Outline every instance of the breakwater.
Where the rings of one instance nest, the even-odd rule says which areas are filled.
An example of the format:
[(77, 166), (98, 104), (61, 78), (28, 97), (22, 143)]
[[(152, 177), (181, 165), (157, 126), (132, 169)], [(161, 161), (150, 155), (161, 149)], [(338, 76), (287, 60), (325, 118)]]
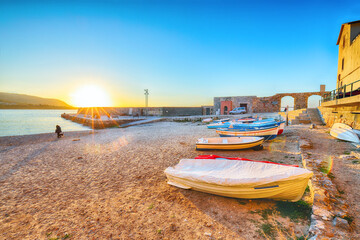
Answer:
[(103, 120), (105, 119), (90, 118), (86, 118), (78, 115), (68, 114), (61, 114), (61, 117), (68, 120), (87, 126), (92, 128), (93, 129), (101, 129), (113, 127), (118, 127), (124, 124), (130, 123), (135, 121), (144, 120), (141, 118), (131, 118), (113, 119), (109, 119)]

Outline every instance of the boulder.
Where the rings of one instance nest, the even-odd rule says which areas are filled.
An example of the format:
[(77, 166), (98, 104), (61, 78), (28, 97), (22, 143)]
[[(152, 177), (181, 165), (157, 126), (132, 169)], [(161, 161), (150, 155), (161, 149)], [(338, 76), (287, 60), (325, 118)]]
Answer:
[(350, 226), (347, 220), (344, 219), (339, 217), (335, 217), (333, 221), (333, 225), (337, 227), (339, 227), (343, 229), (348, 230), (350, 229)]

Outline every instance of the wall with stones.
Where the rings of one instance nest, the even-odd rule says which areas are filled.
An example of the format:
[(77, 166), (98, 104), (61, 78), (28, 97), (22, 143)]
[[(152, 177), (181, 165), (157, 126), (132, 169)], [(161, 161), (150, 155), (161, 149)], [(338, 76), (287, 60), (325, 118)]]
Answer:
[(162, 116), (185, 116), (198, 115), (202, 115), (203, 110), (202, 107), (163, 107), (162, 110)]
[[(308, 97), (315, 95), (323, 96), (323, 94), (327, 92), (322, 91), (320, 92), (315, 92), (293, 93), (282, 93), (278, 94), (268, 97), (244, 96), (224, 97), (214, 97), (214, 112), (218, 111), (221, 107), (221, 101), (232, 101), (233, 103), (232, 108), (240, 107), (240, 104), (247, 104), (248, 108), (248, 113), (252, 113), (279, 112), (281, 107), (281, 100), (283, 97), (290, 96), (294, 98), (294, 110), (300, 109), (307, 108), (308, 104)], [(322, 89), (325, 90), (324, 86)]]
[[(95, 107), (90, 107), (88, 108), (79, 108), (77, 113), (87, 115), (91, 117), (99, 118), (99, 116), (110, 116), (115, 117), (113, 116), (133, 115), (137, 115), (144, 116), (142, 115), (157, 116), (180, 116), (203, 115), (203, 107), (149, 107), (149, 109), (136, 107), (132, 108), (128, 107), (104, 107), (99, 108)], [(148, 111), (147, 113), (146, 115), (146, 111)]]
[(327, 107), (319, 107), (319, 109), (325, 122), (328, 127), (330, 127), (335, 123), (344, 123), (352, 127), (353, 128), (360, 129), (360, 104), (356, 106), (351, 106), (333, 107), (335, 108)]

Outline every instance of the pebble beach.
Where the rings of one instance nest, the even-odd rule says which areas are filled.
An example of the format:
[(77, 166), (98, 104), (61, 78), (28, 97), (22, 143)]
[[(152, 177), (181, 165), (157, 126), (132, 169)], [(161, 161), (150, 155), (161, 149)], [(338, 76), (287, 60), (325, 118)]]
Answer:
[[(302, 218), (289, 221), (289, 217), (275, 212), (277, 201), (264, 199), (254, 200), (234, 199), (188, 190), (181, 189), (168, 185), (164, 171), (167, 167), (176, 165), (181, 158), (192, 158), (202, 154), (213, 154), (230, 157), (240, 157), (284, 163), (302, 165), (302, 156), (299, 149), (299, 130), (303, 131), (307, 138), (312, 138), (310, 134), (305, 133), (311, 130), (292, 126), (285, 128), (284, 134), (271, 142), (266, 142), (262, 151), (247, 150), (237, 151), (195, 151), (195, 141), (201, 137), (217, 137), (216, 132), (197, 122), (193, 123), (160, 122), (132, 127), (90, 131), (66, 132), (64, 138), (57, 139), (54, 133), (0, 138), (0, 239), (170, 239), (265, 239), (269, 236), (281, 236), (296, 237), (307, 236), (311, 219)], [(330, 147), (331, 141), (335, 141), (329, 135), (322, 146), (322, 150), (316, 150), (316, 144), (313, 140), (313, 149), (318, 154), (338, 154), (351, 146), (343, 142), (335, 147)], [(325, 128), (316, 130), (318, 135), (327, 136)], [(266, 233), (266, 223), (274, 227)], [(359, 210), (354, 202), (354, 212)], [(358, 171), (355, 166), (352, 171)]]

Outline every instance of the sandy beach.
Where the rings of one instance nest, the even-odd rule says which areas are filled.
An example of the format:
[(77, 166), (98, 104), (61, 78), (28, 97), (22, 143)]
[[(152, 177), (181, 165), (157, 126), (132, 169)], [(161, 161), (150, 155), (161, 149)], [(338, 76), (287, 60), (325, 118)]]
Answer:
[[(265, 143), (262, 151), (245, 150), (241, 151), (195, 151), (195, 143), (198, 138), (216, 136), (216, 132), (199, 123), (160, 122), (122, 129), (115, 128), (102, 130), (66, 133), (64, 138), (57, 139), (55, 134), (45, 134), (0, 138), (0, 239), (180, 239), (266, 239), (265, 235), (276, 238), (282, 234), (289, 238), (306, 236), (309, 228), (309, 218), (290, 219), (276, 211), (277, 202), (272, 200), (247, 200), (227, 198), (194, 191), (181, 189), (168, 185), (164, 171), (167, 167), (176, 165), (181, 158), (193, 158), (201, 154), (213, 154), (301, 165), (302, 156), (299, 152), (299, 138), (305, 138), (312, 142), (313, 148), (308, 151), (315, 155), (338, 156), (352, 148), (351, 144), (337, 141), (329, 136), (326, 128), (311, 130), (306, 126), (291, 126), (285, 129), (284, 134), (273, 141)], [(336, 181), (341, 185), (350, 179), (359, 183), (359, 179), (351, 177), (359, 173), (359, 165), (338, 161), (333, 167)], [(343, 198), (352, 198), (357, 194), (354, 189), (344, 189)], [(355, 202), (349, 202), (355, 213), (359, 213), (359, 208)], [(265, 234), (267, 224), (276, 227)], [(338, 177), (337, 173), (347, 172), (346, 176)]]

